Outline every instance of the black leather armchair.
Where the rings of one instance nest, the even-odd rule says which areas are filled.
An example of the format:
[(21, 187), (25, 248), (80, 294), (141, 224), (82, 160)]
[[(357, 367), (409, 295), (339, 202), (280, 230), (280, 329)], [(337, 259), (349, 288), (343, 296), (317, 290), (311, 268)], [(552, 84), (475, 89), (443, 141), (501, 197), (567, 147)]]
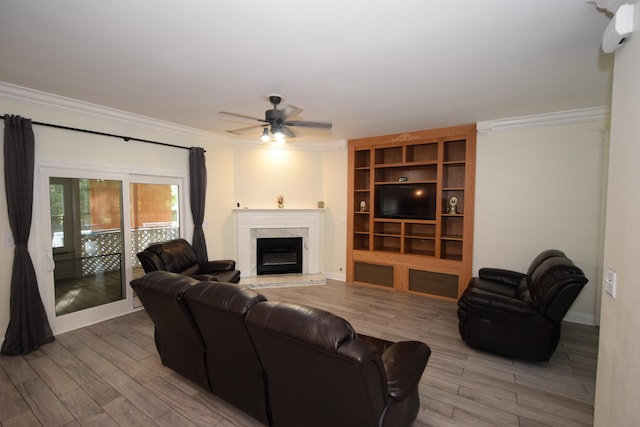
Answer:
[(162, 270), (185, 275), (195, 278), (202, 281), (217, 281), (235, 283), (240, 282), (240, 271), (235, 269), (236, 264), (234, 260), (223, 260), (209, 261), (203, 264), (199, 264), (193, 247), (185, 239), (176, 239), (170, 241), (152, 244), (143, 251), (137, 254), (143, 268), (146, 273), (153, 271)]
[(527, 274), (495, 268), (484, 268), (479, 271), (479, 276), (471, 279), (468, 287), (458, 301), (459, 330), (462, 338), (472, 347), (519, 359), (537, 361), (545, 361), (549, 359), (557, 347), (560, 337), (562, 320), (569, 309), (588, 280), (580, 269), (560, 251), (552, 249), (543, 252), (534, 259), (529, 268)]
[(273, 425), (278, 427), (375, 426), (397, 427), (410, 426), (415, 419), (419, 408), (418, 384), (431, 352), (425, 343), (414, 341), (393, 343), (383, 352), (367, 340), (359, 339), (349, 323), (344, 319), (322, 310), (290, 303), (260, 302), (247, 313), (246, 321), (266, 374), (272, 414)]

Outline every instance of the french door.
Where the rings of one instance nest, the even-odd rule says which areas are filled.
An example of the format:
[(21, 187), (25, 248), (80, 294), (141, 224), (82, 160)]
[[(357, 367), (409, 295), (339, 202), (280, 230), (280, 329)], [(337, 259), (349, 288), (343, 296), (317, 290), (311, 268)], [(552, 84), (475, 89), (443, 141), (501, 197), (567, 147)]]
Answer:
[(154, 242), (180, 237), (183, 177), (167, 177), (151, 175), (137, 175), (96, 170), (40, 166), (38, 191), (34, 195), (34, 234), (38, 240), (34, 258), (41, 296), (54, 334), (66, 331), (130, 312), (138, 303), (128, 283), (143, 274), (135, 254)]

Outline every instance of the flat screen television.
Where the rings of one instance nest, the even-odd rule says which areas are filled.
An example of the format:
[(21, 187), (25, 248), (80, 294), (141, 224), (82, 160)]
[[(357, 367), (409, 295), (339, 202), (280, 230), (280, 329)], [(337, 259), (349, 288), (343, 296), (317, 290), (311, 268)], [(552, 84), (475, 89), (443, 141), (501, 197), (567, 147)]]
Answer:
[(408, 183), (406, 184), (384, 184), (375, 186), (375, 217), (380, 218), (414, 219), (427, 220), (431, 220), (435, 219), (436, 211), (436, 183)]

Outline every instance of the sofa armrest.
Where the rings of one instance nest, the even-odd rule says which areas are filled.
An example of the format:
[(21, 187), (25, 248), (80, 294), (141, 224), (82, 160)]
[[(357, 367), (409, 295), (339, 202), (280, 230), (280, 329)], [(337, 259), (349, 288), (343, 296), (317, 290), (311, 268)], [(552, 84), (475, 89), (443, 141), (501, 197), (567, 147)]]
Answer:
[(471, 308), (471, 306), (493, 310), (497, 310), (510, 313), (524, 317), (539, 315), (537, 306), (529, 302), (520, 300), (497, 294), (483, 291), (479, 289), (468, 288), (463, 294), (458, 302), (459, 308), (465, 310)]
[(414, 390), (421, 378), (431, 353), (430, 348), (424, 343), (417, 341), (402, 341), (391, 345), (382, 355), (382, 359), (387, 377), (389, 395), (397, 400), (404, 400)]
[(494, 268), (483, 268), (479, 270), (479, 277), (486, 280), (490, 280), (495, 281), (509, 285), (518, 286), (521, 282), (526, 276), (525, 274), (509, 270)]
[(233, 260), (215, 260), (213, 261), (209, 261), (200, 265), (200, 269), (199, 273), (211, 273), (219, 271), (230, 271), (235, 270), (236, 262)]

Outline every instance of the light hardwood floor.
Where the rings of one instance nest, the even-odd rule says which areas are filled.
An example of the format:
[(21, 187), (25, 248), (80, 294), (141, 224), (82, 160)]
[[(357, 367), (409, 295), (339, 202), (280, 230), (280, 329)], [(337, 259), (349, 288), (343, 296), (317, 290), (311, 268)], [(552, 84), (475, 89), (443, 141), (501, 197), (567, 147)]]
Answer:
[[(268, 299), (301, 303), (323, 308), (349, 320), (358, 332), (392, 340), (421, 340), (431, 347), (432, 355), (420, 384), (421, 408), (414, 426), (584, 426), (592, 425), (597, 353), (597, 328), (566, 323), (557, 352), (548, 363), (525, 363), (473, 350), (462, 343), (457, 330), (456, 304), (409, 294), (357, 286), (329, 280), (325, 286), (267, 289), (260, 290)], [(55, 341), (26, 356), (0, 356), (0, 422), (2, 426), (134, 426), (254, 426), (259, 424), (233, 407), (161, 365), (153, 340), (153, 326), (144, 310), (57, 336)]]

